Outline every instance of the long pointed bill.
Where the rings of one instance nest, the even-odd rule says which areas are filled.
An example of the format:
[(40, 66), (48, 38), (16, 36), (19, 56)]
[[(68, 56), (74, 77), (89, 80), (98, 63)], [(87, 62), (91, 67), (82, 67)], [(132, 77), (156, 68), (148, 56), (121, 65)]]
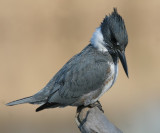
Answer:
[(128, 73), (128, 69), (125, 55), (124, 51), (117, 50), (118, 54), (119, 57), (122, 65), (127, 76), (128, 77), (129, 77)]

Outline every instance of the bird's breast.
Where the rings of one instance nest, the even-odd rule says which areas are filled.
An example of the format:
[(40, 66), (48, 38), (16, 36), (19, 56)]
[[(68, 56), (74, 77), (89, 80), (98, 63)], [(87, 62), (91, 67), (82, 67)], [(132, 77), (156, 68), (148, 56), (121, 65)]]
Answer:
[(104, 83), (104, 85), (102, 89), (102, 93), (105, 93), (108, 89), (112, 87), (112, 86), (115, 82), (117, 78), (118, 72), (118, 65), (113, 63), (113, 64), (110, 65), (110, 73), (109, 71), (110, 75), (108, 78), (107, 77)]
[(118, 74), (118, 64), (116, 64), (112, 63), (111, 65), (110, 63), (110, 68), (106, 71), (107, 73), (107, 75), (109, 74), (109, 76), (107, 76), (106, 80), (104, 82), (101, 89), (101, 92), (97, 98), (93, 99), (92, 103), (93, 101), (93, 103), (97, 101), (106, 91), (110, 89), (115, 82)]
[(108, 90), (111, 88), (115, 81), (117, 77), (118, 71), (118, 67), (117, 63), (116, 65), (113, 63), (108, 66), (110, 66), (106, 71), (106, 75), (107, 75), (105, 80), (101, 87), (96, 89), (97, 90), (95, 90), (83, 95), (80, 99), (73, 104), (73, 106), (85, 105), (86, 106), (95, 102)]

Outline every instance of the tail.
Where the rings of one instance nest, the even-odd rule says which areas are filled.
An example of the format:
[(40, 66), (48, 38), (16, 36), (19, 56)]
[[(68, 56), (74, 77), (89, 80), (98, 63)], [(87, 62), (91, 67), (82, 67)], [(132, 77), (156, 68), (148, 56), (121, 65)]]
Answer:
[(50, 108), (55, 108), (60, 106), (60, 104), (58, 103), (50, 103), (48, 102), (42, 105), (36, 109), (36, 112), (38, 112), (45, 109)]
[(23, 98), (15, 101), (10, 102), (5, 105), (9, 106), (13, 106), (19, 104), (28, 103), (30, 103), (34, 104), (35, 100), (32, 95), (31, 97), (30, 95), (30, 97)]

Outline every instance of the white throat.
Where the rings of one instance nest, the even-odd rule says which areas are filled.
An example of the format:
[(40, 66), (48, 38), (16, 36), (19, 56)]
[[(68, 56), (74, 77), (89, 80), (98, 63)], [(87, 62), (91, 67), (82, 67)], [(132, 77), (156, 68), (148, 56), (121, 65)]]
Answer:
[(94, 32), (90, 41), (92, 46), (96, 48), (100, 51), (103, 52), (107, 52), (108, 51), (107, 48), (104, 47), (104, 43), (105, 44), (103, 36), (101, 31), (101, 27), (98, 27), (95, 32)]

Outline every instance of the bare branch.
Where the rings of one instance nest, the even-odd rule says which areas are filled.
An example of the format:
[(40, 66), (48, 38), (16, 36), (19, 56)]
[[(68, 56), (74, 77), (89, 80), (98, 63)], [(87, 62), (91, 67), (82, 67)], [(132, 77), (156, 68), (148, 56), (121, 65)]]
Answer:
[(97, 101), (94, 105), (94, 106), (85, 107), (83, 106), (79, 106), (77, 109), (76, 120), (76, 124), (77, 122), (78, 127), (82, 133), (121, 133), (123, 132), (111, 123), (109, 121), (104, 114), (102, 108), (101, 104), (98, 102)]

